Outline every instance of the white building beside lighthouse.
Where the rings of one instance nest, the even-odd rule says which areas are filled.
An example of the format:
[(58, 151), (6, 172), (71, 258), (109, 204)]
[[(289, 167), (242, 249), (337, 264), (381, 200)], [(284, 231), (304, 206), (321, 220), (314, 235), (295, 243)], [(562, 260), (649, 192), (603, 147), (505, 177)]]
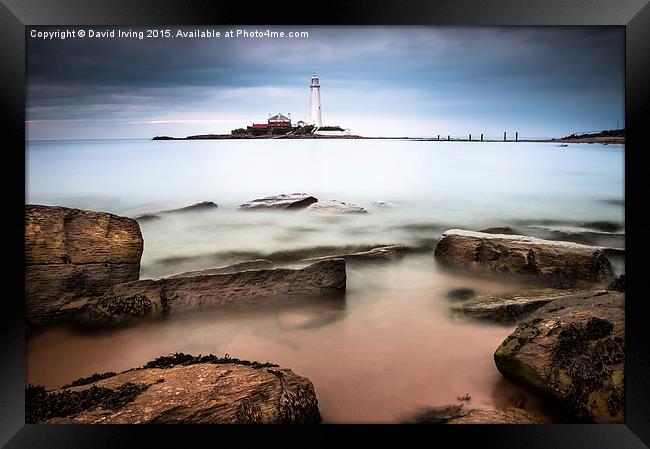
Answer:
[(311, 90), (310, 105), (309, 124), (313, 125), (317, 127), (321, 127), (322, 125), (321, 109), (320, 96), (320, 90), (319, 79), (316, 73), (312, 73), (311, 80), (310, 88)]

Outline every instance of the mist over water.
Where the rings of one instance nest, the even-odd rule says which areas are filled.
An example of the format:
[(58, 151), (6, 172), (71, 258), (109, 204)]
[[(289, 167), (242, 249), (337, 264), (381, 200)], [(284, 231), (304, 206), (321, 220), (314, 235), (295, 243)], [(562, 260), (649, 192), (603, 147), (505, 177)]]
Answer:
[[(619, 145), (532, 143), (427, 142), (395, 140), (316, 140), (190, 141), (110, 140), (29, 142), (27, 154), (27, 202), (90, 209), (132, 216), (176, 208), (202, 201), (215, 201), (219, 209), (161, 215), (161, 219), (140, 223), (145, 243), (140, 277), (155, 277), (264, 257), (281, 266), (304, 266), (308, 257), (362, 250), (385, 244), (403, 244), (412, 250), (403, 260), (375, 266), (349, 265), (346, 299), (309, 302), (299, 306), (254, 310), (211, 310), (90, 334), (64, 327), (54, 327), (28, 340), (28, 381), (53, 388), (93, 372), (125, 370), (171, 352), (230, 354), (235, 357), (278, 363), (313, 381), (324, 420), (332, 422), (396, 422), (419, 406), (455, 403), (459, 395), (471, 394), (471, 407), (508, 405), (525, 396), (524, 407), (554, 419), (547, 406), (502, 378), (493, 363), (493, 351), (515, 327), (475, 322), (449, 314), (447, 293), (451, 288), (470, 287), (479, 294), (512, 291), (523, 287), (504, 280), (478, 278), (442, 270), (431, 256), (435, 242), (444, 230), (454, 227), (473, 229), (502, 225), (545, 238), (585, 238), (592, 244), (623, 248), (624, 232), (581, 234), (583, 223), (606, 220), (624, 225), (624, 147)], [(305, 191), (321, 200), (337, 199), (367, 208), (368, 215), (331, 216), (301, 212), (236, 212), (237, 205), (256, 197)], [(391, 202), (391, 208), (376, 207), (373, 201)]]

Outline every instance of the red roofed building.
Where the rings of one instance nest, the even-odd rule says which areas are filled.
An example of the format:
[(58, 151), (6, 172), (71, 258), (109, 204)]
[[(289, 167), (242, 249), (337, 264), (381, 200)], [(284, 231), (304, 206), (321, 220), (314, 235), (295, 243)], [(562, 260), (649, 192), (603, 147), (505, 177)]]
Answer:
[(268, 119), (268, 126), (271, 127), (291, 127), (291, 121), (290, 117), (285, 116), (280, 113), (278, 114), (273, 116)]
[(264, 129), (280, 127), (291, 127), (291, 121), (290, 116), (285, 116), (280, 113), (269, 118), (266, 124), (262, 124), (254, 123), (252, 124), (251, 128), (256, 129)]

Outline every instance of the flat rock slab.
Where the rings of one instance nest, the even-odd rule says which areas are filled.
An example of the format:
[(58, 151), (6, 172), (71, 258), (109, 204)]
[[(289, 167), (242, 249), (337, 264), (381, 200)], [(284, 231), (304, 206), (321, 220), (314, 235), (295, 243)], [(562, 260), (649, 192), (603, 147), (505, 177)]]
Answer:
[(439, 261), (455, 266), (486, 272), (505, 273), (530, 276), (547, 283), (570, 285), (580, 282), (600, 282), (612, 276), (610, 264), (601, 248), (568, 242), (554, 241), (519, 235), (493, 234), (455, 229), (443, 233), (434, 251), (434, 255)]
[(112, 293), (106, 297), (90, 302), (78, 317), (81, 322), (109, 321), (117, 319), (127, 318), (132, 315), (154, 315), (222, 305), (232, 306), (274, 304), (315, 297), (343, 295), (346, 287), (346, 272), (345, 261), (341, 259), (334, 259), (315, 263), (301, 269), (288, 269), (250, 270), (226, 274), (204, 275), (185, 277), (142, 280), (112, 286)]
[(478, 319), (482, 319), (505, 323), (515, 322), (543, 306), (555, 300), (566, 298), (573, 298), (577, 299), (588, 298), (601, 294), (606, 294), (608, 290), (595, 290), (573, 289), (564, 290), (547, 288), (548, 289), (532, 289), (514, 293), (510, 293), (487, 295), (481, 295), (468, 300), (451, 304), (450, 309), (454, 312)]
[(366, 251), (352, 253), (331, 255), (307, 259), (305, 259), (305, 262), (313, 262), (326, 260), (341, 259), (351, 263), (356, 262), (393, 261), (402, 258), (406, 253), (406, 248), (401, 245), (389, 245), (371, 249)]
[(111, 285), (135, 280), (139, 278), (140, 260), (143, 249), (143, 240), (138, 223), (132, 219), (111, 214), (60, 207), (25, 205), (26, 318), (29, 324), (40, 325), (68, 315), (81, 298), (98, 295), (109, 290)]
[(314, 197), (305, 193), (294, 193), (292, 194), (281, 194), (252, 200), (248, 202), (241, 204), (238, 209), (241, 210), (292, 210), (305, 208), (318, 201), (317, 198)]
[(177, 278), (197, 276), (204, 275), (225, 274), (248, 270), (268, 269), (273, 268), (273, 262), (263, 259), (255, 259), (257, 260), (245, 261), (225, 266), (200, 270), (186, 272), (168, 276), (165, 278)]
[(494, 355), (496, 366), (504, 376), (556, 397), (565, 410), (579, 421), (604, 423), (624, 421), (624, 293), (609, 291), (605, 293), (595, 292), (591, 297), (579, 296), (557, 299), (534, 312), (499, 346)]
[(312, 204), (305, 209), (304, 211), (321, 213), (340, 214), (368, 214), (367, 210), (359, 206), (335, 200), (329, 200), (331, 201), (317, 202)]
[(129, 371), (89, 384), (48, 393), (59, 394), (63, 392), (80, 392), (95, 387), (119, 392), (120, 387), (135, 386), (143, 390), (128, 402), (116, 406), (96, 405), (89, 401), (86, 409), (69, 416), (56, 416), (40, 422), (50, 424), (170, 424), (174, 423), (195, 424), (280, 423), (319, 423), (320, 419), (317, 401), (312, 383), (308, 379), (296, 375), (290, 369), (247, 366), (231, 363), (216, 364), (202, 363), (185, 366), (181, 365), (165, 368), (151, 368)]

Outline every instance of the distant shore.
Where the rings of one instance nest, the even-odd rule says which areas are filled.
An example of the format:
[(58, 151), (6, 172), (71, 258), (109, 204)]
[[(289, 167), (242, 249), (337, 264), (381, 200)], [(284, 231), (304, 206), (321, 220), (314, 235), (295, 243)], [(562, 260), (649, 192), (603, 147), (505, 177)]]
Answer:
[[(274, 139), (368, 139), (385, 138), (383, 137), (366, 137), (355, 135), (348, 135), (334, 136), (311, 134), (270, 135), (262, 135), (258, 136), (242, 134), (206, 134), (204, 135), (195, 135), (184, 137), (156, 136), (151, 140), (243, 140)], [(393, 137), (389, 137), (386, 139), (393, 139)], [(406, 137), (402, 137), (399, 139), (406, 139)]]
[(373, 137), (354, 135), (332, 136), (310, 134), (302, 135), (262, 135), (264, 136), (217, 134), (208, 134), (204, 135), (195, 135), (184, 137), (158, 136), (153, 137), (152, 140), (248, 140), (271, 139), (363, 139), (386, 140), (440, 141), (463, 142), (537, 142), (578, 143), (625, 144), (625, 136), (584, 136), (568, 137), (553, 139), (520, 139), (514, 140), (484, 139), (486, 140), (472, 139), (473, 140), (454, 138), (450, 139), (436, 138), (401, 137), (397, 136), (391, 137)]

